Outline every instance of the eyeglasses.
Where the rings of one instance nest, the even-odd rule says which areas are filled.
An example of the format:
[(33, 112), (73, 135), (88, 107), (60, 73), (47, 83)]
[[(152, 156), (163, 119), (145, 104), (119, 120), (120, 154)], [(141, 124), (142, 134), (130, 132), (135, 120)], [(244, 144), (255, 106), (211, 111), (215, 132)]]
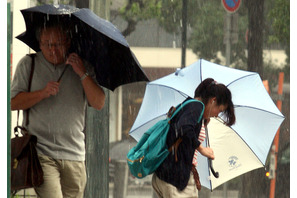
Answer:
[(55, 47), (58, 48), (63, 47), (67, 44), (67, 40), (66, 40), (59, 42), (55, 43), (47, 42), (42, 42), (41, 40), (40, 45), (47, 49), (51, 49)]

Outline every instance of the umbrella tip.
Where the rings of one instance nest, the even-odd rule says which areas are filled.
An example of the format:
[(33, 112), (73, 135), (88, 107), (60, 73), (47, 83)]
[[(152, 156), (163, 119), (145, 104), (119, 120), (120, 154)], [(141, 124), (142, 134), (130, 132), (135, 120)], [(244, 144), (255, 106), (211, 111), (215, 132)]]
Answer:
[(184, 76), (184, 75), (181, 68), (177, 68), (175, 74), (177, 76)]

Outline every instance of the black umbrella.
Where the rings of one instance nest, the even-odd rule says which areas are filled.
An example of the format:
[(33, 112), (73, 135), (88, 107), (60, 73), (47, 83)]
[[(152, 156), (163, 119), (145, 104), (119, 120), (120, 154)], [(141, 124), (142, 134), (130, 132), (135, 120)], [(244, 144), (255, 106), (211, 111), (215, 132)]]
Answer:
[(130, 48), (126, 40), (118, 29), (111, 23), (97, 16), (90, 9), (80, 9), (67, 5), (43, 5), (21, 10), (26, 24), (26, 31), (18, 36), (16, 37), (20, 40), (36, 51), (40, 51), (39, 44), (36, 37), (36, 28), (49, 23), (57, 23), (65, 25), (70, 28), (70, 34), (72, 41), (70, 52), (75, 52), (94, 66), (97, 80), (99, 84), (113, 91), (117, 87), (124, 84), (140, 81), (148, 81), (148, 79)]

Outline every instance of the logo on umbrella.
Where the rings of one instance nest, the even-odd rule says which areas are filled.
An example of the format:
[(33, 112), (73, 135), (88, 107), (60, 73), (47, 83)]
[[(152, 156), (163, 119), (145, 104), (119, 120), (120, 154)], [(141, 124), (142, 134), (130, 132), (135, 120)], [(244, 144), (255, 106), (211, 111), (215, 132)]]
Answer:
[(238, 161), (238, 157), (234, 156), (230, 156), (232, 157), (229, 157), (228, 161), (230, 169), (231, 170), (235, 169), (241, 166), (240, 162), (239, 164)]

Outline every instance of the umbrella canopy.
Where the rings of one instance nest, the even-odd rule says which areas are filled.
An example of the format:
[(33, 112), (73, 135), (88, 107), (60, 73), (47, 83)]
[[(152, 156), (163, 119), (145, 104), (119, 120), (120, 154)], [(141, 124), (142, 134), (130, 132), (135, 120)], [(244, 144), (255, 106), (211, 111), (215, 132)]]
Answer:
[(26, 24), (26, 31), (18, 36), (16, 37), (37, 52), (40, 51), (39, 43), (36, 37), (36, 28), (46, 24), (47, 23), (58, 23), (67, 26), (70, 30), (70, 35), (72, 42), (70, 52), (75, 52), (84, 59), (91, 63), (95, 68), (96, 77), (99, 84), (113, 91), (117, 87), (121, 85), (138, 81), (148, 81), (148, 79), (130, 48), (126, 40), (118, 29), (111, 23), (97, 16), (90, 10), (85, 8), (80, 9), (67, 5), (43, 5), (21, 10)]
[[(224, 182), (248, 171), (261, 167), (265, 164), (273, 139), (278, 128), (284, 119), (284, 117), (275, 105), (266, 90), (258, 73), (239, 70), (223, 66), (201, 59), (195, 63), (172, 74), (148, 83), (146, 89), (143, 101), (137, 117), (130, 131), (130, 135), (138, 141), (144, 132), (158, 121), (165, 118), (170, 107), (179, 104), (189, 96), (194, 98), (194, 92), (198, 85), (206, 78), (213, 78), (219, 83), (225, 84), (231, 92), (235, 109), (236, 123), (230, 128), (221, 123), (211, 120), (209, 124), (209, 142), (214, 151), (217, 158), (213, 161), (215, 170), (223, 163), (228, 163), (229, 158), (235, 162), (238, 159), (247, 158), (248, 160), (240, 163), (242, 164), (233, 170), (238, 170), (240, 166), (242, 169), (231, 176), (226, 174), (225, 169), (219, 169), (220, 176), (219, 180), (210, 176), (208, 165), (208, 161), (205, 157), (199, 156), (198, 161), (198, 170), (202, 185), (210, 189), (213, 189)], [(254, 157), (250, 157), (246, 152), (230, 154), (218, 152), (219, 149), (226, 150), (234, 150), (232, 146), (235, 139), (223, 139), (223, 137), (230, 138), (231, 133), (236, 135), (240, 145), (244, 145), (237, 151), (248, 149), (253, 153)], [(228, 157), (227, 161), (220, 160), (220, 156)], [(224, 115), (219, 115), (220, 119), (224, 120)], [(250, 163), (247, 169), (244, 163)], [(217, 137), (220, 141), (215, 141)], [(227, 132), (223, 133), (224, 129)]]

